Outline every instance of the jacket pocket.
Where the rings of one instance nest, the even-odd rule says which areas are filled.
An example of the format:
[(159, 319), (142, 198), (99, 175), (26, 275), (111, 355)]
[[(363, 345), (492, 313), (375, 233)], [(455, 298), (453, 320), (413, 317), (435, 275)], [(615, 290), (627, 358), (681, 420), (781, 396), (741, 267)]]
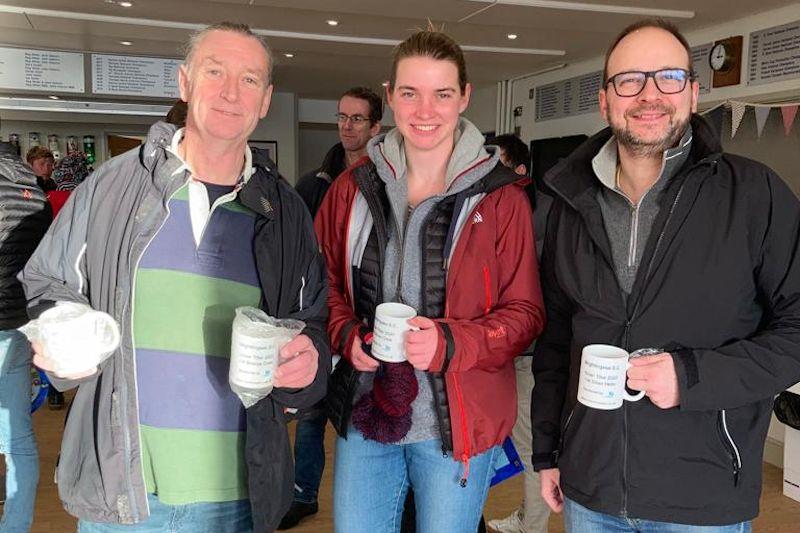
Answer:
[(563, 428), (560, 434), (560, 441), (559, 445), (560, 455), (563, 455), (566, 446), (567, 440), (567, 433), (572, 424), (573, 418), (578, 408), (578, 404), (576, 404), (569, 413), (563, 425)]
[(733, 438), (728, 425), (726, 409), (718, 411), (717, 422), (717, 428), (719, 437), (724, 448), (730, 459), (732, 468), (733, 479), (733, 483), (735, 487), (739, 485), (742, 467), (742, 460), (739, 448)]

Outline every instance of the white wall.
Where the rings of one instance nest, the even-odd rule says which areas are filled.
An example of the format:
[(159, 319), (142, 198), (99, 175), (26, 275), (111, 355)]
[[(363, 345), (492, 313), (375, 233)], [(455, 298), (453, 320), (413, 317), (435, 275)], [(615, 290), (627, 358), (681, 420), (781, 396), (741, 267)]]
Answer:
[(277, 141), (278, 165), (279, 173), (291, 183), (294, 184), (298, 178), (298, 122), (297, 118), (298, 108), (296, 95), (292, 93), (274, 93), (268, 114), (265, 119), (261, 120), (250, 138), (257, 141)]
[[(754, 102), (800, 95), (800, 83), (798, 79), (756, 86), (746, 86), (749, 44), (749, 33), (800, 19), (800, 3), (795, 3), (787, 7), (757, 14), (720, 25), (685, 34), (691, 46), (708, 43), (734, 35), (743, 35), (744, 41), (742, 56), (742, 84), (723, 88), (712, 88), (711, 92), (700, 97), (701, 108), (707, 108), (717, 102), (729, 99), (742, 99)], [(605, 125), (598, 113), (594, 113), (536, 123), (534, 119), (534, 101), (528, 98), (530, 88), (596, 71), (602, 70), (604, 57), (599, 55), (595, 58), (571, 65), (563, 69), (538, 76), (524, 79), (514, 83), (513, 107), (523, 105), (522, 138), (526, 142), (537, 139), (577, 134), (592, 135)]]
[(494, 131), (496, 127), (497, 103), (497, 85), (493, 84), (490, 86), (475, 90), (472, 93), (469, 106), (463, 115), (477, 126), (481, 132), (487, 132)]

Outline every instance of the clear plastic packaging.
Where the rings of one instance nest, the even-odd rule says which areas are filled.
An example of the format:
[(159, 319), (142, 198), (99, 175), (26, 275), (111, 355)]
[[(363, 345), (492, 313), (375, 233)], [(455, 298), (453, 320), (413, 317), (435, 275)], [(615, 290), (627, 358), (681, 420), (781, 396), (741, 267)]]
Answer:
[(274, 373), (280, 361), (279, 352), (281, 348), (299, 334), (306, 327), (303, 321), (289, 319), (275, 319), (259, 309), (251, 307), (241, 307), (236, 309), (236, 315), (233, 322), (231, 346), (231, 356), (229, 374), (229, 384), (247, 409), (271, 393), (273, 386)]
[(19, 329), (30, 341), (39, 343), (44, 351), (44, 355), (50, 359), (54, 365), (53, 371), (56, 375), (65, 376), (75, 375), (87, 372), (101, 363), (116, 350), (120, 342), (120, 332), (118, 324), (109, 314), (95, 310), (84, 304), (72, 302), (58, 302), (55, 306), (42, 313), (39, 318), (31, 321)]

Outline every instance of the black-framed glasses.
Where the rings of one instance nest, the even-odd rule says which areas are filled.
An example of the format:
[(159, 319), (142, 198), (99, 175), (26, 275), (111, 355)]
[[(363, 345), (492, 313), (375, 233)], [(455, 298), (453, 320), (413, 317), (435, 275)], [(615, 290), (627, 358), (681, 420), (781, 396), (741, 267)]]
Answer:
[(359, 114), (352, 115), (348, 115), (340, 112), (335, 114), (338, 123), (345, 124), (349, 120), (353, 125), (357, 126), (365, 123), (370, 120), (369, 118)]
[(687, 82), (694, 79), (693, 73), (685, 69), (672, 68), (653, 71), (629, 71), (616, 74), (607, 79), (605, 86), (612, 84), (617, 95), (621, 97), (633, 97), (638, 95), (644, 90), (648, 78), (653, 78), (657, 89), (664, 94), (674, 94), (682, 92), (685, 89)]

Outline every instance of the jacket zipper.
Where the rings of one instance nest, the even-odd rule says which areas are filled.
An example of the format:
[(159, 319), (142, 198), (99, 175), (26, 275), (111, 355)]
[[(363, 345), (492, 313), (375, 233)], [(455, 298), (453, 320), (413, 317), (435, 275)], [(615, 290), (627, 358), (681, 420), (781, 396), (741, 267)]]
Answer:
[[(401, 237), (400, 258), (396, 282), (395, 299), (396, 302), (403, 302), (402, 297), (402, 285), (405, 257), (406, 235), (407, 224), (401, 225), (396, 213), (394, 217), (398, 233)], [(408, 221), (410, 220), (415, 208), (411, 208), (407, 213)]]
[(464, 465), (464, 471), (459, 483), (462, 488), (466, 487), (469, 474), (470, 464), (471, 445), (469, 437), (465, 410), (463, 404), (463, 397), (461, 387), (457, 377), (453, 375), (453, 382), (455, 387), (456, 397), (458, 404), (461, 423), (461, 430), (464, 449), (461, 456), (461, 461)]
[(639, 205), (635, 206), (631, 205), (631, 227), (629, 245), (627, 266), (631, 268), (635, 266), (635, 262), (638, 243), (638, 223)]
[[(170, 215), (169, 203), (180, 188), (179, 187), (170, 194), (166, 201), (166, 215), (139, 254), (135, 262), (131, 278), (132, 289), (129, 303), (130, 307), (131, 344), (134, 349), (134, 357), (132, 357), (134, 389), (137, 408), (138, 410), (138, 387), (135, 386), (138, 381), (138, 377), (135, 354), (135, 340), (133, 318), (135, 300), (136, 284), (136, 277), (141, 259), (153, 240), (158, 234)], [(126, 423), (122, 425), (124, 429), (125, 451), (127, 463), (131, 464), (131, 436), (127, 422), (128, 418), (127, 413), (127, 392), (124, 392), (125, 400), (121, 402), (120, 407), (123, 411), (123, 416)], [(128, 486), (131, 499), (131, 510), (138, 522), (138, 510), (130, 476), (128, 476)], [(149, 503), (145, 497), (145, 505), (148, 515), (150, 514)], [(144, 466), (140, 458), (141, 471), (142, 479), (144, 479)], [(140, 447), (141, 445), (141, 436), (139, 435)]]
[[(628, 402), (623, 402), (623, 426), (622, 430), (623, 446), (622, 496), (622, 503), (621, 516), (627, 517), (628, 489), (627, 471), (628, 469)], [(644, 280), (646, 284), (650, 276), (654, 260), (661, 245), (670, 220), (679, 201), (685, 184), (685, 180), (681, 185), (671, 206), (666, 220), (658, 238), (648, 265)], [(632, 313), (626, 322), (624, 332), (624, 347), (626, 351), (630, 351), (630, 331), (634, 320), (636, 316), (644, 289), (643, 287), (640, 292)]]
[(566, 435), (568, 428), (570, 424), (575, 411), (575, 407), (573, 407), (570, 412), (564, 425), (564, 427), (561, 433), (560, 444), (560, 450), (563, 451), (566, 440)]
[(485, 294), (485, 305), (484, 314), (488, 314), (491, 310), (492, 306), (491, 285), (490, 272), (488, 266), (484, 265), (483, 268), (484, 288)]
[(730, 449), (728, 451), (732, 461), (734, 486), (737, 487), (739, 483), (742, 466), (741, 456), (738, 448), (728, 429), (727, 422), (726, 410), (722, 409), (719, 413), (720, 424), (726, 441)]

